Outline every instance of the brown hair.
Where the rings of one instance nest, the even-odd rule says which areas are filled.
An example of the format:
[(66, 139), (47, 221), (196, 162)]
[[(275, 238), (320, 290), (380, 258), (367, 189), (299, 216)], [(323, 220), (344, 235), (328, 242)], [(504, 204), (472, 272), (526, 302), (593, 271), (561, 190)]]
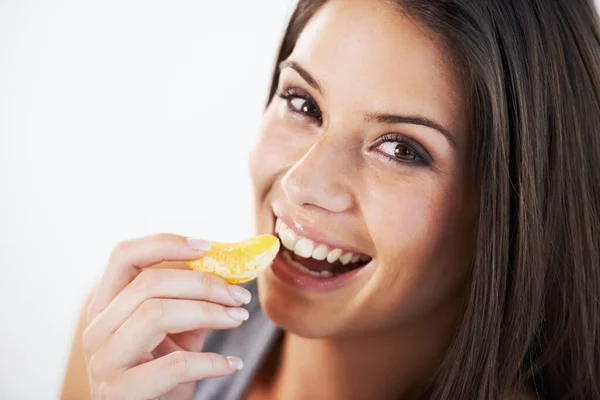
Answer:
[[(467, 88), (473, 146), (473, 177), (481, 195), (477, 247), (463, 320), (427, 395), (434, 399), (497, 399), (515, 390), (532, 389), (542, 399), (600, 399), (600, 182), (600, 23), (592, 0), (395, 0), (400, 9), (444, 37), (459, 63)], [(326, 0), (300, 0), (288, 24), (278, 55), (269, 96), (269, 103), (277, 88), (279, 77), (278, 65), (290, 55), (302, 30)]]

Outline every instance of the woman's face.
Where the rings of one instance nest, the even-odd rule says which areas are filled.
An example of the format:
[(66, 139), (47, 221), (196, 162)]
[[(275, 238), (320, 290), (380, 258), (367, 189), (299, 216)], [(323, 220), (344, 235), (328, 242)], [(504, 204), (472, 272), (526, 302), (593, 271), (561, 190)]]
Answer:
[(388, 3), (349, 0), (326, 2), (302, 32), (290, 57), (282, 63), (278, 91), (265, 112), (260, 134), (249, 160), (255, 193), (257, 226), (260, 232), (277, 232), (284, 244), (272, 267), (259, 278), (259, 293), (264, 310), (280, 327), (307, 337), (328, 337), (390, 329), (404, 323), (456, 312), (460, 308), (472, 259), (477, 210), (469, 180), (470, 141), (463, 93), (450, 56), (437, 36)]

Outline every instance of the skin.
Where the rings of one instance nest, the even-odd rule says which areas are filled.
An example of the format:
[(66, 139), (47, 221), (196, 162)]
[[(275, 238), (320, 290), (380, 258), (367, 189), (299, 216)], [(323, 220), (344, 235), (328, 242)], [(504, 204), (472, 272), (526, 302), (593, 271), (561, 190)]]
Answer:
[[(259, 297), (264, 310), (286, 333), (246, 395), (251, 399), (281, 398), (290, 399), (321, 398), (333, 399), (416, 398), (439, 366), (460, 317), (471, 265), (477, 209), (469, 182), (470, 139), (462, 88), (444, 42), (387, 2), (333, 0), (327, 3), (308, 24), (289, 59), (309, 72), (322, 90), (314, 89), (292, 66), (283, 67), (279, 85), (281, 92), (292, 87), (315, 100), (320, 120), (291, 110), (302, 110), (303, 100), (274, 98), (265, 113), (262, 127), (250, 159), (250, 171), (254, 182), (257, 229), (261, 233), (274, 231), (273, 207), (278, 207), (290, 217), (373, 257), (372, 261), (345, 287), (326, 293), (307, 293), (281, 282), (269, 270), (259, 278)], [(191, 399), (195, 380), (235, 373), (235, 368), (224, 355), (201, 353), (207, 329), (231, 329), (241, 325), (245, 317), (239, 307), (245, 302), (231, 285), (214, 276), (164, 267), (181, 268), (181, 264), (164, 264), (163, 260), (180, 261), (201, 257), (206, 244), (176, 235), (162, 234), (123, 242), (115, 247), (98, 288), (80, 322), (61, 398), (94, 399)], [(435, 129), (414, 123), (378, 123), (376, 114), (393, 114), (434, 120), (452, 139)], [(401, 143), (382, 143), (382, 135), (398, 133), (411, 140), (398, 160), (393, 150)], [(431, 164), (415, 163), (412, 157), (420, 148), (430, 155)], [(76, 385), (75, 375), (86, 370), (87, 385)]]
[[(283, 342), (281, 364), (277, 376), (268, 378), (276, 398), (387, 398), (393, 395), (414, 393), (431, 377), (445, 352), (460, 314), (473, 251), (472, 242), (476, 222), (473, 191), (469, 186), (469, 139), (463, 93), (451, 60), (441, 40), (389, 4), (358, 1), (331, 1), (308, 23), (288, 61), (301, 65), (319, 84), (321, 91), (312, 87), (293, 67), (283, 67), (278, 90), (293, 88), (312, 97), (321, 111), (322, 121), (290, 111), (301, 109), (302, 99), (289, 102), (276, 96), (266, 111), (260, 135), (251, 158), (250, 168), (255, 186), (257, 223), (261, 231), (273, 231), (273, 207), (373, 257), (373, 261), (347, 286), (328, 293), (307, 293), (285, 284), (269, 271), (259, 278), (259, 295), (265, 313), (288, 332)], [(397, 131), (419, 143), (434, 161), (429, 167), (397, 162), (389, 158), (389, 147), (376, 147), (382, 135)], [(437, 130), (422, 125), (378, 123), (364, 118), (366, 113), (421, 116), (435, 121), (453, 135), (452, 141)]]
[[(279, 372), (268, 383), (273, 398), (383, 398), (416, 392), (434, 372), (448, 346), (460, 313), (471, 262), (476, 215), (473, 190), (469, 185), (469, 135), (463, 94), (449, 54), (442, 41), (389, 3), (356, 1), (331, 1), (322, 8), (304, 30), (281, 72), (279, 91), (292, 90), (314, 98), (314, 103), (298, 98), (291, 101), (276, 96), (266, 110), (260, 135), (249, 162), (255, 189), (257, 224), (261, 232), (273, 232), (273, 208), (373, 257), (373, 261), (349, 285), (328, 293), (309, 293), (285, 284), (269, 271), (259, 278), (259, 293), (262, 306), (269, 317), (288, 332), (282, 346)], [(381, 136), (397, 131), (423, 146), (434, 161), (427, 167), (394, 161), (389, 145), (377, 147)], [(452, 135), (452, 141), (435, 129), (417, 124), (381, 123), (365, 118), (365, 114), (394, 114), (431, 118)], [(290, 63), (299, 65), (318, 83), (320, 91), (310, 85)], [(306, 105), (313, 106), (313, 112), (297, 113)], [(398, 376), (407, 377), (399, 383)]]
[[(98, 287), (86, 310), (85, 325), (80, 342), (89, 384), (87, 393), (76, 392), (82, 388), (65, 386), (62, 398), (121, 399), (186, 399), (192, 397), (195, 382), (202, 379), (233, 374), (241, 365), (239, 359), (201, 352), (208, 329), (231, 329), (239, 326), (249, 315), (240, 305), (249, 303), (250, 294), (246, 289), (228, 284), (216, 276), (182, 269), (181, 263), (165, 264), (164, 260), (180, 261), (195, 259), (203, 255), (209, 243), (199, 240), (190, 240), (173, 234), (159, 234), (120, 243), (115, 248)], [(158, 265), (163, 268), (151, 268)]]

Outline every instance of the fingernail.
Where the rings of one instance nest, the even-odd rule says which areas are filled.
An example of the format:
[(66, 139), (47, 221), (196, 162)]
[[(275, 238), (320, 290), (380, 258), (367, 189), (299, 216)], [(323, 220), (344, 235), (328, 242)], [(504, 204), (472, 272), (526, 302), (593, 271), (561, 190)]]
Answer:
[(231, 367), (237, 370), (241, 370), (243, 367), (243, 361), (240, 359), (241, 358), (228, 356), (229, 357), (226, 357), (228, 362)]
[(188, 245), (193, 249), (199, 251), (207, 251), (209, 250), (211, 246), (211, 242), (196, 238), (187, 238)]
[(240, 286), (232, 285), (229, 286), (229, 287), (231, 295), (233, 299), (241, 302), (244, 304), (249, 304), (251, 300), (251, 293), (246, 289)]
[(227, 308), (227, 313), (234, 319), (244, 321), (248, 319), (249, 317), (249, 313), (246, 309), (242, 308)]

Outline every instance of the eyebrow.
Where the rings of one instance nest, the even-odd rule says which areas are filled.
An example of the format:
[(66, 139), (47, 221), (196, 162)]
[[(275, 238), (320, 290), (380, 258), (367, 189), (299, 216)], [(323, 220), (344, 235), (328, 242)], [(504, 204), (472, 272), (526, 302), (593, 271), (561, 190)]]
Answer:
[(286, 60), (280, 63), (279, 66), (280, 71), (286, 68), (290, 68), (296, 71), (310, 86), (316, 90), (321, 94), (323, 94), (323, 91), (318, 81), (304, 68), (295, 61)]
[[(438, 131), (449, 141), (452, 146), (456, 147), (457, 144), (455, 138), (450, 131), (432, 119), (423, 116), (415, 115), (406, 116), (390, 114), (370, 113), (364, 113), (364, 120), (367, 122), (376, 122), (382, 124), (408, 124), (425, 126)], [(317, 79), (316, 79), (303, 67), (297, 61), (286, 60), (279, 63), (279, 71), (288, 68), (295, 70), (309, 85), (323, 95), (323, 91)]]
[(457, 144), (455, 138), (448, 129), (444, 128), (442, 125), (431, 119), (423, 116), (413, 115), (408, 116), (388, 114), (368, 113), (364, 113), (364, 120), (367, 122), (375, 122), (383, 124), (409, 124), (425, 126), (438, 131), (449, 141), (452, 146), (456, 147)]

